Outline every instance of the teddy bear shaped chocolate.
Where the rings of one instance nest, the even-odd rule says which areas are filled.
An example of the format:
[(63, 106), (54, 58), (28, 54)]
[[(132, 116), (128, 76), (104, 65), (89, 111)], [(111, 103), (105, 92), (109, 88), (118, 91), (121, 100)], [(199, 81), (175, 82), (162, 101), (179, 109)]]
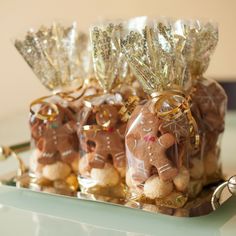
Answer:
[[(144, 195), (146, 197), (150, 199), (156, 199), (157, 204), (162, 204), (169, 207), (180, 207), (185, 203), (187, 199), (185, 194), (188, 190), (188, 186), (190, 179), (190, 171), (184, 166), (186, 154), (182, 144), (177, 142), (177, 136), (174, 132), (174, 130), (168, 130), (167, 126), (163, 127), (164, 121), (152, 110), (152, 101), (148, 101), (145, 105), (140, 105), (134, 110), (128, 123), (125, 140), (128, 165), (128, 171), (126, 175), (126, 182), (132, 194), (140, 196)], [(181, 200), (178, 204), (174, 204), (176, 197)], [(168, 200), (161, 200), (166, 198)], [(175, 152), (177, 148), (177, 153)]]
[(129, 166), (131, 166), (136, 170), (132, 177), (139, 179), (140, 183), (145, 182), (151, 175), (152, 167), (155, 167), (160, 177), (163, 181), (172, 180), (178, 173), (177, 169), (169, 158), (168, 158), (166, 153), (167, 149), (174, 145), (176, 141), (174, 136), (170, 133), (161, 134), (161, 121), (156, 114), (152, 113), (148, 108), (149, 104), (148, 103), (141, 107), (141, 106), (136, 108), (136, 111), (132, 112), (135, 117), (137, 113), (136, 122), (131, 119), (127, 126), (126, 143), (127, 151), (133, 154), (130, 156), (134, 157), (128, 159)]
[(220, 135), (224, 130), (225, 120), (225, 115), (227, 99), (225, 92), (221, 86), (215, 81), (203, 77), (197, 79), (194, 81), (193, 92), (191, 96), (193, 104), (191, 110), (195, 109), (199, 111), (198, 120), (198, 125), (201, 132), (201, 142), (203, 145), (199, 151), (198, 155), (202, 157), (204, 168), (204, 175), (203, 184), (205, 185), (219, 181), (222, 178), (221, 167), (219, 163), (220, 149), (218, 141)]
[(193, 101), (194, 104), (197, 104), (199, 110), (203, 121), (207, 129), (207, 130), (220, 133), (224, 131), (224, 126), (225, 110), (227, 99), (225, 92), (221, 86), (215, 81), (203, 78), (196, 80), (194, 85), (193, 92), (191, 97)]
[(89, 162), (90, 167), (95, 168), (104, 168), (105, 164), (112, 160), (113, 165), (117, 168), (124, 167), (126, 163), (125, 156), (124, 136), (125, 126), (124, 124), (120, 123), (118, 111), (117, 107), (111, 104), (102, 104), (97, 110), (95, 115), (96, 125), (91, 125), (89, 130), (83, 130), (82, 134), (79, 134), (80, 138), (81, 148), (86, 147), (84, 151), (91, 150), (91, 147), (88, 146), (92, 144), (94, 145), (92, 152), (92, 157)]
[[(56, 103), (58, 110), (58, 115), (55, 116), (54, 119), (45, 120), (41, 120), (36, 117), (34, 122), (31, 125), (31, 133), (34, 140), (37, 148), (40, 152), (40, 155), (37, 161), (42, 164), (51, 164), (59, 160), (70, 163), (78, 156), (77, 146), (78, 144), (78, 140), (76, 134), (77, 127), (75, 118), (70, 110)], [(45, 114), (49, 112), (50, 108), (49, 106), (43, 105), (40, 110), (41, 113)]]

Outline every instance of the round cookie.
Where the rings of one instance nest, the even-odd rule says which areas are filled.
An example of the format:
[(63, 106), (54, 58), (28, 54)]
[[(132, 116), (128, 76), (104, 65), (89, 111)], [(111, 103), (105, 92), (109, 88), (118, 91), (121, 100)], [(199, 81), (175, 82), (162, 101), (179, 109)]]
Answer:
[(169, 195), (173, 190), (173, 183), (168, 181), (164, 181), (162, 180), (157, 176), (154, 175), (151, 177), (145, 182), (144, 187), (144, 195), (149, 198), (152, 199), (159, 198), (163, 198)]
[(104, 168), (102, 169), (96, 168), (92, 168), (91, 171), (91, 179), (95, 181), (97, 185), (101, 186), (102, 187), (111, 187), (115, 186), (119, 183), (120, 179), (119, 174), (115, 168), (110, 164), (106, 164)]
[(63, 180), (71, 173), (71, 169), (70, 166), (65, 163), (59, 161), (49, 165), (45, 165), (42, 170), (42, 176), (52, 181), (59, 180)]

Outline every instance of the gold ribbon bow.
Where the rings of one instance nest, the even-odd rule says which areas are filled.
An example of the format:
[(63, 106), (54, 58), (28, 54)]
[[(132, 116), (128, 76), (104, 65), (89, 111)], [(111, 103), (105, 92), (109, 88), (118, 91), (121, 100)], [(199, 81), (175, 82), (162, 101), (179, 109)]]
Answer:
[[(41, 120), (47, 120), (51, 121), (55, 119), (58, 115), (59, 114), (59, 110), (57, 105), (51, 102), (45, 100), (54, 96), (58, 96), (64, 100), (68, 102), (72, 102), (80, 98), (84, 95), (85, 89), (82, 87), (80, 87), (76, 89), (71, 91), (65, 92), (57, 92), (55, 95), (45, 96), (37, 99), (30, 103), (30, 113), (36, 117)], [(40, 108), (39, 111), (34, 111), (33, 107), (37, 105), (47, 105), (50, 109), (50, 113), (49, 110), (46, 114), (40, 113)], [(75, 96), (72, 94), (80, 91), (81, 92), (79, 95)]]
[(137, 96), (130, 96), (124, 104), (119, 111), (119, 115), (121, 116), (121, 120), (124, 122), (127, 122), (129, 119), (132, 113), (138, 104), (140, 100), (141, 99)]
[[(190, 126), (190, 130), (189, 130), (191, 135), (194, 139), (194, 148), (198, 148), (200, 144), (200, 137), (198, 133), (198, 127), (196, 122), (193, 116), (192, 115), (190, 108), (190, 103), (191, 101), (190, 96), (186, 96), (184, 92), (177, 90), (169, 90), (171, 91), (156, 92), (152, 94), (151, 95), (152, 99), (154, 103), (154, 109), (158, 116), (159, 117), (165, 121), (172, 121), (176, 119), (177, 119), (183, 115), (186, 115)], [(168, 103), (171, 107), (163, 111), (164, 103)]]
[[(59, 113), (59, 111), (57, 105), (51, 102), (48, 102), (44, 100), (51, 97), (52, 96), (46, 96), (35, 100), (30, 104), (30, 113), (36, 117), (41, 120), (49, 120), (51, 121), (55, 119)], [(37, 105), (46, 105), (51, 108), (49, 113), (49, 110), (45, 115), (44, 113), (40, 113), (40, 108), (38, 111), (34, 111), (33, 107)]]

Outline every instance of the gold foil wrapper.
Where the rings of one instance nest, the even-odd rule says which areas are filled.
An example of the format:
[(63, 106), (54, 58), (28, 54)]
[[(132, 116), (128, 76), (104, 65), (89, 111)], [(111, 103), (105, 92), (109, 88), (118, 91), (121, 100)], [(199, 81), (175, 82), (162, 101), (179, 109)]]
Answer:
[(83, 84), (83, 80), (88, 77), (89, 73), (91, 73), (91, 59), (89, 49), (89, 43), (88, 36), (82, 32), (78, 32), (77, 27), (75, 23), (68, 27), (65, 27), (56, 23), (49, 27), (41, 27), (36, 31), (30, 30), (26, 35), (24, 40), (15, 40), (15, 46), (44, 86), (50, 90), (58, 91), (79, 87)]
[(122, 49), (134, 73), (141, 83), (144, 89), (147, 93), (151, 94), (157, 91), (162, 91), (174, 89), (178, 89), (185, 90), (189, 81), (186, 75), (186, 64), (184, 56), (186, 45), (186, 35), (185, 28), (181, 23), (183, 22), (167, 20), (165, 21), (152, 21), (145, 25), (141, 31), (139, 27), (127, 33), (122, 42)]
[(213, 53), (218, 41), (218, 29), (216, 24), (209, 22), (204, 22), (197, 20), (176, 20), (168, 19), (150, 20), (146, 17), (137, 17), (124, 24), (122, 46), (122, 51), (134, 73), (141, 83), (145, 91), (149, 94), (151, 94), (157, 91), (162, 91), (174, 89), (178, 89), (186, 91), (191, 85), (190, 77), (189, 74), (197, 76), (203, 74), (209, 66), (210, 57)]
[(92, 49), (93, 63), (95, 76), (100, 84), (104, 91), (108, 92), (113, 88), (127, 77), (128, 71), (127, 63), (124, 57), (121, 53), (120, 48), (120, 43), (122, 27), (121, 24), (108, 23), (108, 24), (99, 25), (91, 28), (90, 32), (92, 44)]
[(188, 67), (191, 75), (196, 76), (202, 75), (207, 69), (210, 61), (210, 57), (211, 57), (216, 47), (218, 40), (218, 28), (216, 24), (209, 22), (204, 22), (196, 20), (194, 21), (186, 21), (182, 22), (185, 28), (187, 37), (186, 48), (186, 58)]

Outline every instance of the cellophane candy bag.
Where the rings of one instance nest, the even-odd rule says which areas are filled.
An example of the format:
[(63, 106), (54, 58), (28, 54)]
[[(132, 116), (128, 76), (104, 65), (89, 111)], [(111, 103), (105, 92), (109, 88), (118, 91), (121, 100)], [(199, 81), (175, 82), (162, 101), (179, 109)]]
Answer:
[(48, 96), (39, 98), (32, 102), (30, 106), (30, 125), (32, 149), (33, 154), (30, 158), (30, 187), (39, 190), (56, 193), (74, 195), (78, 189), (78, 183), (77, 179), (79, 155), (79, 144), (77, 134), (77, 112), (76, 107), (79, 107), (78, 103), (85, 92), (84, 81), (88, 78), (90, 57), (89, 50), (89, 41), (87, 35), (78, 31), (76, 24), (66, 27), (56, 23), (49, 27), (42, 26), (36, 31), (30, 30), (26, 35), (24, 40), (16, 40), (15, 45), (17, 49), (26, 61), (43, 85), (53, 93)]

